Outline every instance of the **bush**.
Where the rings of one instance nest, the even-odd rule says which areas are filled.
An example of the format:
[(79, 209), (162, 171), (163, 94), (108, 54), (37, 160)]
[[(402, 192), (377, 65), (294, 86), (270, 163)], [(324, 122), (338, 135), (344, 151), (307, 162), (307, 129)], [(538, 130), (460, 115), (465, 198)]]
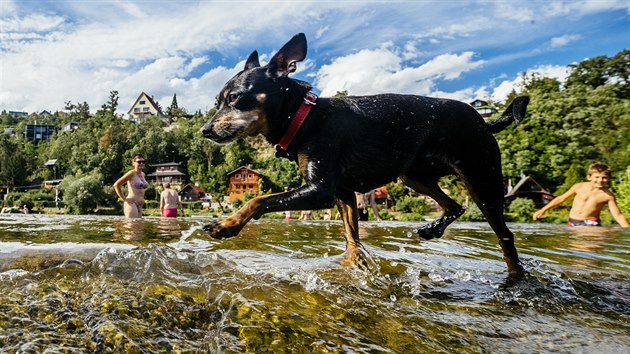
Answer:
[(402, 213), (398, 216), (401, 222), (402, 221), (421, 221), (425, 220), (423, 214), (413, 213)]
[(202, 202), (198, 201), (189, 201), (187, 202), (183, 202), (182, 204), (184, 209), (188, 211), (198, 211), (202, 210)]
[(405, 197), (408, 196), (411, 190), (405, 185), (401, 181), (397, 180), (399, 181), (389, 183), (386, 187), (388, 192), (388, 196), (394, 204), (396, 204)]
[(239, 208), (244, 204), (244, 201), (241, 199), (237, 199), (232, 202), (234, 208), (238, 209)]
[(477, 205), (473, 203), (472, 202), (468, 208), (467, 208), (465, 212), (460, 218), (461, 221), (486, 221), (485, 217)]
[(630, 215), (630, 165), (614, 185), (613, 183), (614, 192), (616, 196), (617, 202), (622, 212), (626, 216)]
[(33, 210), (35, 203), (33, 200), (32, 194), (26, 193), (25, 192), (16, 202), (16, 203), (20, 208), (26, 205), (26, 206), (29, 210)]
[(382, 220), (394, 220), (394, 218), (392, 214), (391, 215), (387, 209), (382, 209), (384, 210), (381, 210), (379, 214), (380, 214)]
[(430, 206), (425, 202), (424, 197), (418, 197), (404, 196), (396, 203), (396, 210), (403, 213), (413, 213), (423, 215), (427, 213), (431, 210)]
[(53, 203), (55, 198), (55, 194), (54, 190), (35, 190), (37, 191), (32, 191), (28, 194), (32, 194), (33, 200), (40, 201), (53, 201)]
[(90, 212), (97, 208), (99, 204), (106, 203), (110, 199), (103, 186), (103, 177), (98, 171), (94, 171), (87, 175), (66, 176), (61, 184), (61, 188), (64, 193), (63, 199), (64, 203), (72, 213), (83, 214)]
[(531, 199), (525, 198), (515, 198), (510, 204), (508, 208), (509, 214), (511, 221), (523, 222), (532, 221), (532, 214), (537, 210), (534, 203)]

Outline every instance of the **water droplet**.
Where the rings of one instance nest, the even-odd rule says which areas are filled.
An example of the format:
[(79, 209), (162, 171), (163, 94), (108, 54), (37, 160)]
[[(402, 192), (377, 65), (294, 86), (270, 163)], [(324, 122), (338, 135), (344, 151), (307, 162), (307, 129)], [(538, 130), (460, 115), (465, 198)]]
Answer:
[(434, 273), (430, 273), (428, 276), (430, 280), (437, 282), (441, 282), (445, 280), (441, 275)]
[(393, 302), (397, 301), (397, 297), (393, 294), (390, 295), (390, 300)]

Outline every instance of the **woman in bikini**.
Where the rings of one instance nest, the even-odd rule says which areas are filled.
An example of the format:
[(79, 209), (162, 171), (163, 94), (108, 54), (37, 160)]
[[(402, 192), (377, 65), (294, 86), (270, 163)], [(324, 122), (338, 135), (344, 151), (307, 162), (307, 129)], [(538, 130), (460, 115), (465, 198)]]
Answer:
[[(123, 200), (124, 215), (128, 218), (138, 218), (142, 217), (142, 212), (144, 201), (145, 190), (148, 186), (143, 169), (145, 165), (145, 158), (140, 154), (134, 154), (131, 159), (132, 161), (133, 169), (129, 171), (115, 182), (113, 186), (119, 198)], [(127, 197), (124, 197), (122, 187), (126, 182), (128, 186), (128, 193)]]

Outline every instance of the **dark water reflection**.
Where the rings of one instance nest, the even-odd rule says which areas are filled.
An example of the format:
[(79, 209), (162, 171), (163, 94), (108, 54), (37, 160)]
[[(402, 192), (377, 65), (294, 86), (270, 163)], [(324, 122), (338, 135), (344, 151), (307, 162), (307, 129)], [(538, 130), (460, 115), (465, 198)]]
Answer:
[(0, 226), (0, 352), (150, 352), (163, 351), (202, 352), (382, 352), (387, 353), (446, 352), (627, 352), (630, 348), (630, 231), (617, 228), (570, 228), (562, 225), (512, 224), (528, 275), (517, 281), (508, 280), (494, 234), (485, 223), (455, 223), (439, 241), (421, 241), (409, 232), (420, 223), (381, 222), (361, 224), (361, 236), (371, 257), (371, 269), (366, 272), (339, 266), (338, 261), (344, 247), (340, 222), (258, 221), (247, 226), (239, 237), (219, 242), (207, 238), (199, 228), (210, 219), (190, 218), (176, 220), (151, 218), (132, 222), (118, 217), (1, 215)]

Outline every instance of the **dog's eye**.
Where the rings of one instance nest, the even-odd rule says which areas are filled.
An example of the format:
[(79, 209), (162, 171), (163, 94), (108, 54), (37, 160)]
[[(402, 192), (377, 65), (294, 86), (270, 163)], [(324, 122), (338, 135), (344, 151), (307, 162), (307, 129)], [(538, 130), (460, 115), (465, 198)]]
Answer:
[(238, 94), (236, 94), (232, 93), (228, 95), (228, 102), (231, 106), (232, 105), (237, 101), (239, 97)]

